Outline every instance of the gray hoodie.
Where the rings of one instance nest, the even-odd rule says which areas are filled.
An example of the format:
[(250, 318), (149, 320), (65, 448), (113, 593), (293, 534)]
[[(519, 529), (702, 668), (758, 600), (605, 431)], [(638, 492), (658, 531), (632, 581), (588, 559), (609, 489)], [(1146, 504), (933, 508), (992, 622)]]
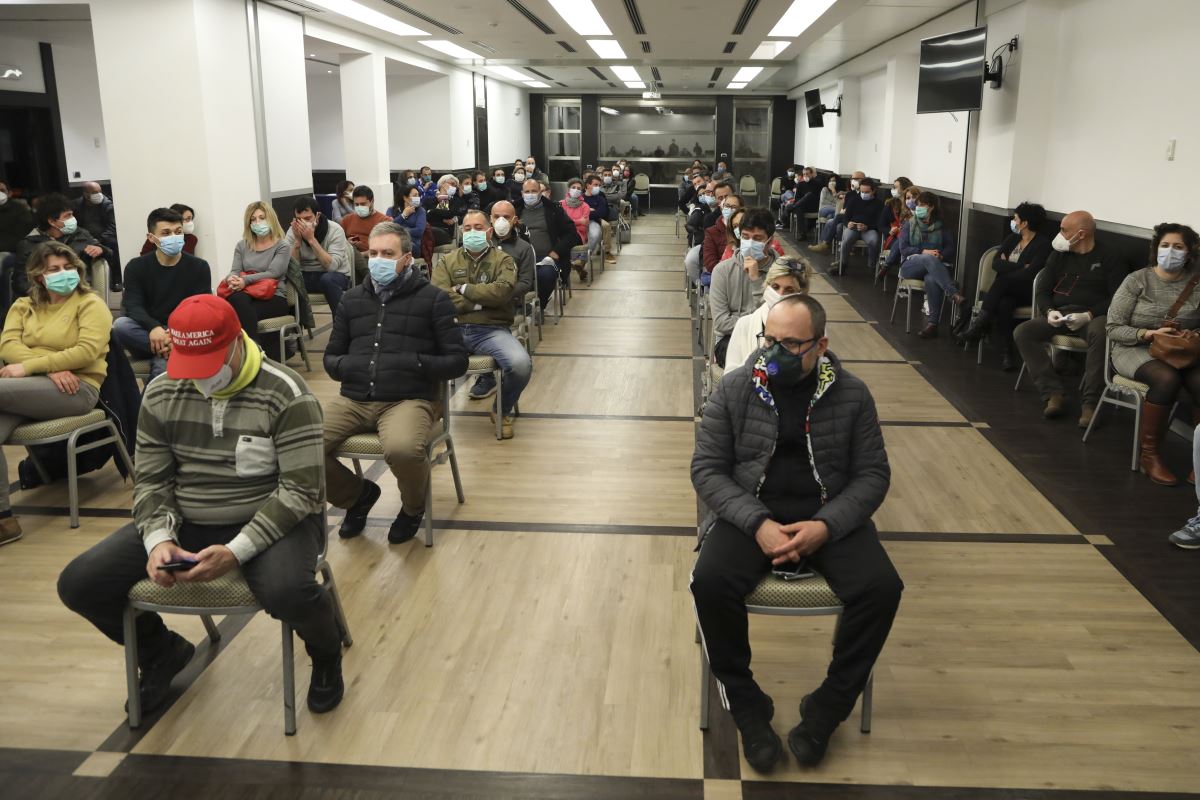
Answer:
[(751, 281), (743, 266), (743, 257), (740, 251), (735, 251), (732, 257), (717, 264), (712, 273), (709, 301), (711, 305), (714, 329), (719, 338), (731, 334), (739, 318), (756, 310), (761, 303), (766, 272), (774, 262), (776, 255), (768, 243), (765, 256), (759, 265), (759, 280)]

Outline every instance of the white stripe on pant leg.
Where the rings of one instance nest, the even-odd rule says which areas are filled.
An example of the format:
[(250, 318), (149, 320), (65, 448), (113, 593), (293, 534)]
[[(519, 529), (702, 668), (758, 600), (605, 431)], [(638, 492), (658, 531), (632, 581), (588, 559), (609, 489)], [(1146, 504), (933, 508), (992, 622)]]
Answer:
[[(690, 591), (693, 598), (693, 607), (696, 613), (697, 627), (700, 633), (701, 643), (704, 652), (704, 656), (709, 666), (709, 671), (717, 685), (722, 707), (727, 711), (731, 711), (725, 688), (723, 684), (715, 675), (711, 667), (711, 660), (708, 655), (706, 640), (695, 603), (694, 593)], [(694, 569), (689, 574), (689, 591), (694, 581)], [(702, 691), (707, 692), (709, 687), (705, 686)]]

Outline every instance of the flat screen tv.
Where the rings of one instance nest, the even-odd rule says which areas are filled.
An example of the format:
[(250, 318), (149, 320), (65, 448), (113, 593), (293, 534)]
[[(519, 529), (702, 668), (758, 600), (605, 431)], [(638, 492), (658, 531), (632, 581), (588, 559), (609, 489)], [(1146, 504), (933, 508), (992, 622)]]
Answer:
[(823, 127), (823, 111), (819, 89), (813, 89), (805, 92), (805, 100), (807, 115), (808, 127), (813, 128), (818, 128)]
[(986, 26), (926, 39), (921, 42), (917, 113), (931, 113), (979, 110), (981, 106), (986, 61)]

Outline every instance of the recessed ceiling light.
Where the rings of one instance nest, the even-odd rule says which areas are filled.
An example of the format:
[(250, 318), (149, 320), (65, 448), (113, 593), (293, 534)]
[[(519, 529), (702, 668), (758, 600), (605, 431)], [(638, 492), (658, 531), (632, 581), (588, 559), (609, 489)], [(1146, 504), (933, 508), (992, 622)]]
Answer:
[(500, 65), (488, 65), (486, 69), (499, 76), (510, 80), (524, 82), (534, 80), (528, 75), (526, 75), (508, 66)]
[(606, 114), (611, 115), (619, 115), (620, 112), (615, 109), (608, 107), (601, 106), (600, 111)]
[(637, 72), (635, 68), (631, 66), (612, 66), (611, 70), (621, 81), (634, 81), (643, 80)]
[(454, 58), (465, 59), (481, 59), (481, 56), (456, 44), (446, 40), (420, 40), (420, 44), (431, 49), (441, 52)]
[(605, 59), (611, 59), (622, 60), (626, 59), (626, 55), (618, 41), (614, 39), (589, 39), (587, 42), (597, 55)]
[(625, 81), (625, 87), (633, 89), (646, 89), (646, 82), (638, 80), (640, 81)]
[(328, 69), (330, 70), (327, 70), (327, 74), (332, 74), (333, 70), (332, 69)]
[(350, 19), (398, 36), (417, 36), (430, 35), (429, 32), (413, 27), (353, 0), (309, 0), (314, 4), (334, 13), (341, 15)]
[(834, 4), (835, 0), (793, 0), (792, 4), (770, 31), (768, 35), (772, 37), (791, 38), (798, 37)]
[(747, 84), (743, 82), (731, 82), (727, 88), (733, 90), (737, 90), (745, 88)]
[(550, 4), (561, 17), (581, 36), (612, 36), (611, 31), (593, 4), (592, 0), (549, 0)]
[(308, 54), (310, 58), (313, 57), (317, 56), (316, 55), (315, 53), (310, 53)]
[(755, 50), (751, 56), (751, 59), (762, 59), (767, 60), (772, 59), (784, 52), (790, 46), (791, 42), (783, 41), (763, 41)]
[(528, 86), (532, 88), (550, 88), (549, 84), (542, 81), (524, 81), (523, 83)]
[(747, 83), (753, 80), (757, 75), (763, 71), (763, 67), (741, 67), (731, 80), (735, 82)]

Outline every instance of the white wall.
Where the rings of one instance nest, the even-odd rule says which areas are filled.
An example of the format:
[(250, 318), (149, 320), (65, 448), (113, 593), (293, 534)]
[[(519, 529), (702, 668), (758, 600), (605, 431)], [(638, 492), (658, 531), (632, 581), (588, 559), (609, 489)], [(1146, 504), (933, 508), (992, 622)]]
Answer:
[(416, 169), (425, 164), (437, 169), (466, 166), (474, 161), (455, 162), (451, 156), (452, 134), (442, 125), (430, 121), (450, 119), (453, 99), (468, 106), (472, 103), (470, 93), (464, 98), (452, 98), (449, 77), (401, 76), (388, 76), (389, 167), (397, 170)]
[(490, 78), (486, 80), (488, 132), (488, 164), (511, 164), (515, 159), (528, 157), (530, 153), (529, 126), (529, 91)]
[(270, 189), (272, 193), (310, 191), (312, 184), (312, 157), (309, 139), (308, 107), (306, 87), (303, 18), (297, 15), (260, 2), (258, 9), (259, 44)]
[[(802, 95), (797, 107), (796, 148), (794, 161), (801, 164), (840, 172), (841, 136), (841, 118), (834, 114), (826, 114), (823, 118), (824, 128), (807, 128), (806, 108)], [(840, 83), (833, 82), (814, 87), (820, 89), (822, 101), (826, 106), (833, 108), (837, 106)]]
[(475, 165), (474, 127), (473, 74), (460, 70), (453, 70), (449, 76), (449, 97), (453, 99), (450, 110), (447, 129), (443, 132), (449, 144), (448, 156), (450, 165), (456, 166)]
[(886, 68), (861, 76), (858, 87), (858, 122), (853, 163), (869, 175), (876, 176), (886, 176), (888, 167), (886, 160), (887, 149), (883, 142), (885, 124), (887, 77)]
[(345, 170), (345, 159), (340, 81), (336, 74), (323, 73), (318, 75), (310, 74), (306, 77), (309, 134), (312, 168), (316, 170)]
[(3, 64), (20, 68), (23, 72), (21, 79), (0, 81), (0, 90), (39, 93), (45, 93), (45, 87), (38, 40), (18, 35), (19, 23), (6, 23), (6, 35), (0, 37), (0, 60)]

